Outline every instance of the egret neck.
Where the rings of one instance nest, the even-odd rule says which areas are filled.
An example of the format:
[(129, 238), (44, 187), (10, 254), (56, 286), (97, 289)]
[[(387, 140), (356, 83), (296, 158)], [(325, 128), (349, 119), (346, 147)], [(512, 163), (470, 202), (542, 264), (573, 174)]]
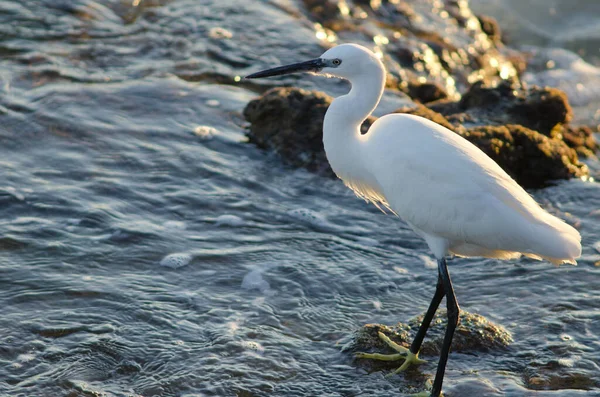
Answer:
[(385, 82), (385, 70), (379, 59), (373, 57), (372, 62), (378, 64), (367, 68), (364, 72), (348, 77), (352, 87), (348, 94), (338, 97), (332, 102), (325, 115), (323, 127), (323, 142), (327, 158), (332, 168), (338, 177), (359, 196), (376, 204), (381, 203), (387, 206), (378, 183), (365, 164), (367, 157), (364, 152), (365, 143), (369, 138), (369, 134), (361, 135), (360, 128), (365, 119), (373, 112), (380, 100), (383, 93)]

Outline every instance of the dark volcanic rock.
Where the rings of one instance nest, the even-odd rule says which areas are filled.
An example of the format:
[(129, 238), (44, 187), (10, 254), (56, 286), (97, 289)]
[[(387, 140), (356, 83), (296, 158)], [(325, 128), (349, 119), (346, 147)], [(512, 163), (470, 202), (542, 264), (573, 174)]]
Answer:
[(594, 156), (594, 152), (598, 151), (598, 145), (593, 136), (594, 131), (592, 128), (585, 126), (575, 127), (567, 126), (562, 129), (562, 136), (566, 144), (570, 147), (576, 149), (579, 156), (586, 157)]
[(450, 121), (465, 122), (472, 125), (494, 125), (519, 124), (551, 137), (555, 135), (562, 125), (567, 124), (572, 118), (572, 111), (565, 94), (558, 89), (533, 87), (529, 89), (524, 89), (505, 80), (496, 87), (489, 87), (480, 82), (476, 83), (463, 95), (461, 100), (457, 102), (447, 101), (440, 101), (430, 104), (431, 108), (447, 117)]
[(570, 367), (560, 363), (557, 359), (544, 362), (531, 362), (524, 372), (523, 377), (524, 384), (528, 389), (537, 390), (565, 390), (569, 389), (588, 390), (597, 389), (600, 385), (585, 371), (575, 371)]
[(451, 123), (443, 116), (439, 113), (434, 111), (428, 107), (423, 105), (418, 104), (414, 107), (404, 107), (397, 110), (396, 109), (396, 113), (404, 113), (411, 114), (426, 118), (439, 124), (455, 132), (463, 129), (460, 125), (456, 126)]
[(407, 94), (414, 100), (421, 103), (426, 103), (435, 101), (447, 98), (448, 94), (442, 88), (437, 85), (433, 83), (418, 83), (410, 82), (408, 85), (408, 90)]
[(502, 43), (502, 34), (498, 23), (494, 17), (482, 15), (477, 15), (477, 17), (481, 26), (482, 31), (486, 33), (490, 40), (498, 46)]
[[(451, 351), (460, 352), (474, 352), (505, 348), (513, 341), (510, 333), (502, 327), (489, 321), (484, 317), (479, 315), (461, 311), (459, 324), (454, 335)], [(361, 352), (396, 353), (378, 337), (378, 332), (382, 332), (395, 342), (408, 348), (421, 323), (423, 316), (417, 316), (406, 324), (400, 323), (392, 327), (379, 324), (367, 324), (357, 331), (352, 342), (343, 349), (352, 353)], [(425, 358), (429, 356), (437, 357), (440, 353), (446, 327), (447, 319), (445, 310), (440, 310), (434, 318), (428, 331), (420, 352), (420, 357)], [(386, 369), (397, 369), (402, 362), (389, 362), (366, 359), (357, 359), (358, 365), (370, 371)]]
[(533, 87), (527, 92), (517, 94), (515, 103), (508, 107), (508, 114), (506, 118), (506, 122), (516, 123), (535, 130), (547, 136), (553, 137), (554, 127), (570, 122), (572, 118), (572, 111), (565, 93), (557, 89), (546, 87), (545, 88)]
[(254, 143), (261, 148), (272, 150), (279, 154), (287, 164), (297, 167), (303, 167), (314, 172), (333, 175), (328, 164), (324, 151), (322, 140), (322, 128), (324, 116), (331, 101), (331, 97), (321, 92), (304, 90), (296, 88), (275, 88), (266, 92), (260, 97), (249, 102), (243, 112), (245, 119), (251, 123), (248, 135), (250, 142)]
[[(443, 100), (432, 103), (429, 107), (417, 104), (414, 108), (399, 109), (398, 112), (409, 113), (425, 117), (458, 133), (483, 150), (524, 187), (531, 188), (541, 187), (553, 180), (584, 176), (588, 174), (588, 168), (578, 161), (577, 151), (591, 152), (596, 147), (590, 130), (565, 128), (570, 116), (570, 108), (559, 91), (551, 89), (535, 89), (516, 93), (510, 85), (500, 85), (497, 90), (477, 87), (463, 101), (455, 102)], [(275, 88), (249, 103), (244, 111), (245, 118), (251, 123), (248, 134), (249, 140), (260, 147), (277, 152), (287, 164), (323, 174), (333, 176), (325, 155), (322, 142), (322, 130), (323, 118), (332, 98), (323, 93), (292, 88)], [(375, 118), (371, 116), (363, 126), (363, 132), (371, 125)], [(446, 112), (446, 117), (430, 108)], [(562, 138), (564, 134), (567, 138), (573, 149)], [(545, 135), (531, 128), (540, 128)]]
[(557, 138), (550, 138), (537, 132), (520, 125), (509, 124), (504, 126), (489, 126), (477, 127), (469, 129), (461, 135), (476, 145), (495, 161), (522, 186), (533, 188), (545, 186), (549, 180), (565, 179), (587, 175), (588, 171), (587, 167), (578, 161), (576, 151), (568, 146), (564, 141)]

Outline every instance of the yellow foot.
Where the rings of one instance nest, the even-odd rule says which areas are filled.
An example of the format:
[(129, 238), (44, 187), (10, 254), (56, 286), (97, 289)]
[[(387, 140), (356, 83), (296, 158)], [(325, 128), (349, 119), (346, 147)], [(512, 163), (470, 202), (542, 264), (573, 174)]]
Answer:
[(378, 333), (379, 338), (394, 350), (399, 353), (393, 354), (365, 353), (356, 353), (354, 357), (387, 361), (395, 361), (403, 359), (405, 360), (401, 366), (390, 375), (404, 371), (412, 364), (418, 365), (427, 362), (418, 358), (418, 353), (416, 354), (411, 353), (408, 349), (395, 343), (391, 339), (381, 332)]

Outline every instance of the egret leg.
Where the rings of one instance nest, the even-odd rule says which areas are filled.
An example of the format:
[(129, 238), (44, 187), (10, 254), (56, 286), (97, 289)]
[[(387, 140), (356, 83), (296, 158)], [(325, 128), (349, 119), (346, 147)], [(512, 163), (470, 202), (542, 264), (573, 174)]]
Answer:
[(406, 356), (405, 362), (393, 373), (396, 374), (405, 370), (412, 364), (420, 364), (426, 362), (418, 358), (419, 351), (427, 331), (444, 295), (444, 285), (441, 274), (438, 274), (438, 280), (435, 292), (428, 309), (424, 317)]
[(443, 380), (447, 361), (454, 333), (459, 321), (459, 307), (454, 292), (451, 280), (448, 271), (445, 259), (443, 259), (438, 261), (439, 274), (442, 282), (446, 297), (448, 322), (445, 334), (437, 369), (430, 396), (433, 397), (439, 397), (441, 393)]
[(454, 292), (447, 266), (445, 258), (438, 260), (438, 280), (435, 293), (418, 331), (409, 349), (399, 346), (382, 333), (378, 335), (384, 342), (399, 353), (387, 355), (372, 353), (357, 353), (356, 356), (360, 358), (367, 358), (390, 361), (404, 358), (405, 362), (393, 373), (397, 373), (406, 369), (412, 364), (420, 364), (424, 362), (417, 357), (426, 333), (437, 310), (445, 294), (446, 295), (448, 323), (446, 330), (436, 373), (432, 389), (430, 393), (423, 392), (416, 395), (422, 397), (427, 395), (431, 397), (439, 397), (441, 394), (442, 385), (450, 348), (455, 330), (458, 324), (459, 318), (459, 307)]
[(428, 309), (422, 321), (418, 331), (410, 347), (410, 352), (414, 354), (418, 354), (422, 344), (424, 338), (434, 316), (444, 295), (444, 288), (442, 278), (438, 270), (438, 279), (435, 292)]
[(354, 357), (361, 358), (372, 359), (386, 361), (396, 361), (402, 359), (406, 361), (393, 373), (396, 374), (409, 368), (411, 364), (423, 364), (425, 361), (418, 358), (419, 351), (426, 333), (444, 295), (444, 289), (441, 275), (438, 275), (438, 280), (435, 293), (418, 331), (409, 349), (401, 346), (392, 341), (384, 334), (380, 332), (379, 335), (380, 339), (398, 353), (394, 354), (364, 353), (356, 353)]

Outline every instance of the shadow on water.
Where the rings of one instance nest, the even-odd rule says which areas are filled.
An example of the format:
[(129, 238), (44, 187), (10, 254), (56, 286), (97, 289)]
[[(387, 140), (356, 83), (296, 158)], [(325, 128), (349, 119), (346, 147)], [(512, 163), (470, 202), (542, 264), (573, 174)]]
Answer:
[[(312, 25), (280, 2), (162, 1), (57, 2), (49, 1), (7, 1), (0, 3), (1, 38), (0, 157), (0, 296), (3, 304), (0, 319), (0, 395), (230, 396), (315, 395), (371, 396), (393, 393), (404, 380), (361, 372), (341, 350), (340, 343), (364, 323), (405, 321), (424, 310), (433, 291), (435, 272), (428, 268), (428, 248), (405, 225), (359, 201), (338, 182), (281, 166), (279, 159), (245, 143), (240, 112), (255, 92), (236, 82), (258, 59), (301, 58), (322, 51)], [(450, 267), (461, 306), (502, 324), (512, 332), (515, 342), (507, 351), (451, 356), (446, 382), (448, 395), (532, 395), (540, 378), (553, 388), (535, 396), (575, 396), (598, 390), (599, 335), (597, 273), (600, 227), (600, 191), (597, 183), (569, 181), (533, 194), (549, 209), (579, 225), (585, 249), (580, 266), (555, 268), (546, 263), (527, 261), (454, 260)], [(338, 93), (346, 86), (327, 80), (324, 87)], [(434, 373), (435, 357), (420, 370), (427, 375)]]

